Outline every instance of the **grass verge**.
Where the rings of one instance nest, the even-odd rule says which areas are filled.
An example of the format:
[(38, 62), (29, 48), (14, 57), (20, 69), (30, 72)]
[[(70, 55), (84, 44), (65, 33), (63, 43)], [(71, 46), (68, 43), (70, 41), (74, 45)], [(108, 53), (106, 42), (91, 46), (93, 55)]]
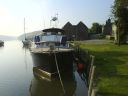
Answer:
[(112, 43), (100, 44), (84, 44), (80, 43), (80, 47), (81, 47), (90, 51), (90, 54), (95, 56), (95, 64), (93, 65), (96, 65), (96, 71), (98, 75), (98, 78), (102, 81), (98, 81), (97, 83), (97, 86), (101, 95), (99, 96), (128, 96), (128, 45), (122, 45), (119, 47), (116, 45)]

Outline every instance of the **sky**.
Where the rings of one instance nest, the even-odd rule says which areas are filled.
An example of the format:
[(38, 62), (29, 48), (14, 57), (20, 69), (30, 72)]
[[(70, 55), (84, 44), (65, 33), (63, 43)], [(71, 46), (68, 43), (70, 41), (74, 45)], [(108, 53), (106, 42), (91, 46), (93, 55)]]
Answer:
[[(25, 32), (27, 33), (44, 29), (45, 28), (51, 28), (50, 24), (51, 16), (54, 17), (56, 13), (57, 15), (58, 13), (58, 18), (59, 22), (57, 27), (60, 28), (61, 28), (69, 21), (72, 25), (76, 25), (81, 21), (89, 28), (91, 28), (92, 24), (92, 23), (96, 22), (101, 24), (105, 24), (106, 20), (110, 17), (111, 11), (110, 13), (111, 8), (109, 7), (114, 4), (114, 0), (0, 0), (0, 35), (4, 35), (17, 36), (24, 34), (24, 17), (25, 19)], [(54, 23), (52, 22), (51, 24), (53, 25)]]

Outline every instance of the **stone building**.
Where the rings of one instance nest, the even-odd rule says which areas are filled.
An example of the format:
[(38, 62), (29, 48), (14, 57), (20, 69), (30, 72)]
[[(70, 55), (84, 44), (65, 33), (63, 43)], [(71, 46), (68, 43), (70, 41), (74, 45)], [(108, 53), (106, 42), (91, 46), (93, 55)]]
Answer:
[(102, 28), (102, 34), (105, 35), (111, 35), (112, 31), (112, 24), (110, 18), (107, 20), (106, 19), (106, 23)]
[(73, 25), (69, 22), (68, 22), (61, 28), (66, 30), (66, 35), (71, 37), (75, 40), (79, 41), (80, 40), (87, 40), (88, 38), (88, 28), (84, 23), (80, 21), (77, 25)]
[(117, 26), (114, 24), (112, 24), (112, 30), (111, 37), (112, 35), (117, 42), (117, 32), (116, 34)]
[[(117, 40), (118, 32), (117, 30), (118, 30), (116, 25), (114, 24), (112, 24), (112, 32), (110, 36), (114, 37), (114, 38), (117, 42), (118, 38)], [(128, 34), (127, 32), (126, 39), (128, 42)]]

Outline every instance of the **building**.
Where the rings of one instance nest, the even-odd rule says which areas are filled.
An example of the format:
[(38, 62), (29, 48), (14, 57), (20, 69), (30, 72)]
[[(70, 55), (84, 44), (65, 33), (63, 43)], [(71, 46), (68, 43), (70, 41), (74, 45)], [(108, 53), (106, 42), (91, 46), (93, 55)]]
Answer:
[(117, 30), (117, 26), (114, 24), (112, 24), (112, 30), (111, 37), (112, 35), (117, 42), (117, 32), (116, 34)]
[(106, 23), (102, 28), (102, 34), (106, 36), (107, 35), (111, 35), (112, 29), (112, 24), (110, 18), (107, 20), (106, 19)]
[[(117, 38), (118, 34), (117, 26), (114, 24), (112, 24), (112, 32), (110, 36), (113, 36), (117, 42), (118, 38), (117, 40), (118, 36)], [(126, 36), (126, 41), (128, 41), (128, 32)]]
[(66, 30), (66, 34), (68, 37), (72, 37), (73, 39), (77, 41), (82, 40), (87, 40), (88, 38), (88, 28), (84, 23), (80, 21), (77, 25), (73, 25), (69, 22), (68, 22), (61, 28)]

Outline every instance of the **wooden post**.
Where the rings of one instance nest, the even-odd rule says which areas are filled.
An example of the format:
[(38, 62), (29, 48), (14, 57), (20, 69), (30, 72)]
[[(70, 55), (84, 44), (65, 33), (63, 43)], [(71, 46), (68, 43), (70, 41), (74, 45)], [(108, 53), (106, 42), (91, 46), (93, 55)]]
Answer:
[(92, 92), (93, 81), (95, 72), (96, 66), (93, 66), (92, 71), (90, 83), (89, 85), (88, 96), (91, 96)]
[(119, 27), (120, 27), (119, 24), (119, 20), (118, 22), (118, 46), (120, 46), (120, 36)]
[(87, 67), (87, 72), (86, 70), (88, 77), (89, 75), (89, 71), (91, 64), (92, 59), (92, 55), (90, 55), (89, 61)]
[(97, 88), (92, 88), (92, 92), (91, 96), (97, 96), (98, 88), (96, 87)]
[(88, 84), (90, 84), (90, 80), (92, 71), (92, 69), (94, 62), (95, 56), (92, 56), (92, 59), (90, 69), (88, 80)]

